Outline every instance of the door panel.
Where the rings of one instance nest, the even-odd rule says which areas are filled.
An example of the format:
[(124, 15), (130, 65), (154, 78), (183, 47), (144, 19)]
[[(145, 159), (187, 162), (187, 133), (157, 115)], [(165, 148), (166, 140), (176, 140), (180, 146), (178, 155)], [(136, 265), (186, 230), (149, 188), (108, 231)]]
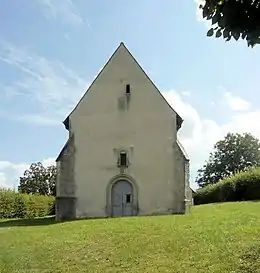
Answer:
[(128, 181), (124, 180), (120, 180), (113, 185), (112, 190), (112, 204), (113, 216), (119, 217), (122, 216), (129, 216), (133, 215), (133, 188), (131, 184)]

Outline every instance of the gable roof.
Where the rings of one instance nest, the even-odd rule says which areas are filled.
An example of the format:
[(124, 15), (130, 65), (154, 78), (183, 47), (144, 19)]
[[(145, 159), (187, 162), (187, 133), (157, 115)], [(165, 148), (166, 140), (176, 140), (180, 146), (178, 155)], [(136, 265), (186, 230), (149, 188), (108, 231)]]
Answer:
[(128, 49), (122, 41), (120, 44), (108, 60), (100, 71), (95, 78), (92, 83), (84, 94), (74, 108), (63, 122), (63, 125), (64, 123), (66, 129), (69, 130), (69, 119), (70, 115), (74, 112), (80, 103), (86, 95), (98, 78), (99, 76), (110, 62), (112, 58), (116, 55), (120, 48), (122, 48), (126, 50), (126, 51), (131, 57), (144, 74), (147, 78), (150, 81), (161, 96), (161, 97), (172, 111), (176, 114), (177, 118), (176, 122), (177, 130), (178, 131), (181, 127), (183, 120), (177, 112), (175, 111), (164, 97), (157, 87), (147, 74), (140, 65)]

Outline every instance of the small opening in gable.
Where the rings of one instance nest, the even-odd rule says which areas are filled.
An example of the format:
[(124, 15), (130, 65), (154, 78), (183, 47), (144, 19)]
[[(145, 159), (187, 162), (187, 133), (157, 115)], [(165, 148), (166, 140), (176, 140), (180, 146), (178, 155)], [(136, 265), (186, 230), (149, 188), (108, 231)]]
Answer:
[(120, 166), (127, 166), (127, 156), (126, 152), (121, 152), (120, 155)]
[(130, 84), (127, 84), (126, 87), (126, 94), (130, 94)]

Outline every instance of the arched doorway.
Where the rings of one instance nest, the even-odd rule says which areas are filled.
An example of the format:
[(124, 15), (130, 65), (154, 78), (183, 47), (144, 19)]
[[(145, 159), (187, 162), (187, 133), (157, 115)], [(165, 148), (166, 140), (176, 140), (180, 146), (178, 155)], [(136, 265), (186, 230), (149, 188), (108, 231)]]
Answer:
[(117, 217), (128, 216), (132, 216), (133, 214), (133, 187), (132, 185), (129, 181), (122, 179), (120, 180), (119, 180), (112, 186), (111, 193), (112, 212), (112, 216)]

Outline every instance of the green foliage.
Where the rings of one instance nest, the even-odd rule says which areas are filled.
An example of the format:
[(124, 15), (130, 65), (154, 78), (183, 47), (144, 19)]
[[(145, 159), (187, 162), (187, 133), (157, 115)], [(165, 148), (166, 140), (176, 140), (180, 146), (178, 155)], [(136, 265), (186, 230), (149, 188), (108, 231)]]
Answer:
[(246, 39), (248, 46), (254, 47), (253, 46), (260, 43), (260, 1), (258, 0), (206, 0), (204, 4), (200, 5), (202, 12), (204, 18), (211, 21), (211, 24), (215, 27), (213, 27), (208, 31), (207, 36), (212, 37), (215, 32), (215, 37), (219, 38), (221, 36), (227, 41), (231, 40), (232, 38), (236, 40), (240, 39)]
[[(18, 218), (25, 218), (27, 215), (27, 211), (30, 211), (27, 208), (26, 203), (26, 199), (25, 201), (24, 195), (20, 194), (14, 192), (11, 196), (14, 197), (14, 200), (9, 200), (9, 202), (11, 202), (15, 208), (14, 213), (12, 216)], [(1, 219), (1, 215), (0, 217)]]
[(209, 184), (214, 184), (221, 180), (234, 174), (239, 171), (243, 171), (253, 166), (260, 166), (260, 142), (258, 139), (247, 133), (243, 134), (236, 134), (228, 133), (223, 140), (219, 141), (214, 145), (214, 149), (205, 165), (200, 169), (198, 171), (198, 175), (196, 181), (201, 188)]
[(232, 176), (224, 179), (219, 182), (215, 184), (211, 184), (196, 191), (194, 198), (194, 204), (204, 204), (218, 202), (242, 201), (245, 200), (260, 200), (260, 167), (253, 167), (247, 171), (239, 172)]
[(55, 196), (56, 194), (56, 181), (57, 171), (55, 166), (49, 166), (45, 168), (40, 161), (39, 163), (35, 163), (31, 164), (30, 168), (24, 172), (24, 174), (20, 179), (20, 184), (18, 187), (19, 192), (24, 193), (28, 193), (44, 195), (51, 195)]
[(54, 204), (56, 199), (52, 196), (35, 195), (29, 194), (24, 194), (18, 193), (12, 190), (6, 189), (0, 189), (0, 218), (27, 218), (42, 217), (54, 212), (53, 211)]

